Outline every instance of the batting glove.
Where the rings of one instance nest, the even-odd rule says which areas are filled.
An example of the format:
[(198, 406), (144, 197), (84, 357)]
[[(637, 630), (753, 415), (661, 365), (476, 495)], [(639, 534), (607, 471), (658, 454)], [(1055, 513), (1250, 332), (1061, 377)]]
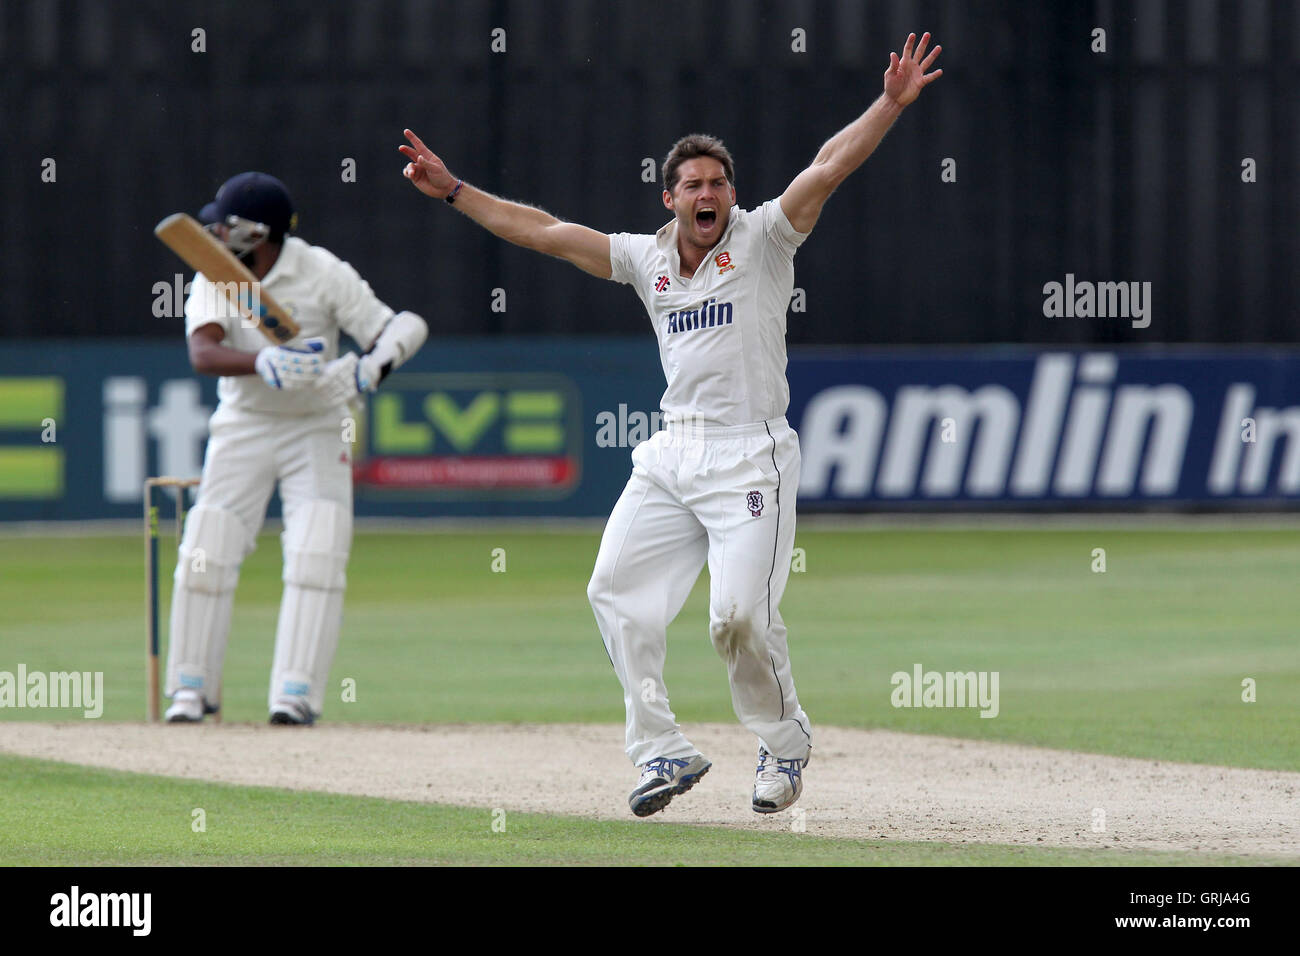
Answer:
[(370, 355), (360, 355), (350, 352), (326, 365), (315, 387), (323, 393), (324, 400), (331, 404), (347, 403), (362, 393), (375, 391), (381, 378), (378, 362)]
[(258, 351), (255, 361), (255, 370), (271, 388), (287, 390), (305, 387), (312, 384), (320, 377), (326, 366), (321, 354), (326, 346), (323, 337), (303, 340), (303, 347), (269, 346)]

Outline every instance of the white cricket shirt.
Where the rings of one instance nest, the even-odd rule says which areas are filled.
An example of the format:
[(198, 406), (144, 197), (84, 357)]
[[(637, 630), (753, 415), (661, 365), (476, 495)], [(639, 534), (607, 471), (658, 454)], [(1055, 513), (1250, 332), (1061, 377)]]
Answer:
[(750, 212), (733, 206), (726, 229), (689, 280), (680, 276), (676, 218), (653, 235), (618, 233), (610, 235), (611, 280), (632, 285), (645, 306), (655, 330), (667, 385), (660, 408), (668, 419), (683, 417), (708, 425), (742, 425), (784, 416), (790, 399), (786, 373), (786, 315), (793, 288), (793, 257), (808, 234), (795, 231), (775, 198)]
[[(363, 348), (370, 347), (394, 312), (375, 296), (368, 283), (349, 265), (324, 248), (311, 245), (291, 235), (285, 241), (276, 262), (259, 285), (297, 321), (302, 331), (292, 344), (297, 346), (303, 339), (319, 336), (325, 338), (325, 361), (338, 357), (339, 329), (345, 331)], [(317, 414), (329, 410), (315, 389), (277, 390), (266, 384), (258, 374), (220, 378), (218, 387), (221, 409), (293, 416)], [(185, 309), (187, 336), (205, 324), (216, 323), (226, 331), (222, 344), (241, 351), (255, 352), (272, 343), (256, 328), (249, 328), (201, 272), (195, 275)]]

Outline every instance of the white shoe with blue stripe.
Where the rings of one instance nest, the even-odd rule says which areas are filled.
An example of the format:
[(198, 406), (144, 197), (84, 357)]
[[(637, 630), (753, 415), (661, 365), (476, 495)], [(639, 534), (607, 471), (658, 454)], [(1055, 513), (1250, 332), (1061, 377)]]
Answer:
[(755, 812), (764, 813), (774, 813), (790, 807), (798, 800), (802, 791), (802, 769), (808, 765), (810, 757), (799, 759), (776, 758), (764, 748), (760, 747), (752, 805)]
[(711, 763), (699, 753), (687, 758), (656, 758), (641, 766), (642, 773), (637, 786), (629, 796), (629, 805), (636, 816), (645, 817), (661, 810), (669, 804), (673, 796), (688, 791), (711, 768)]

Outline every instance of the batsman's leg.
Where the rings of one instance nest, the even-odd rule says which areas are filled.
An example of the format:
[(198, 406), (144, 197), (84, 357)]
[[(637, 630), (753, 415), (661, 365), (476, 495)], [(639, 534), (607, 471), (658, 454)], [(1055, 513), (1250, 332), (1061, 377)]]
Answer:
[(166, 693), (171, 698), (183, 689), (199, 693), (209, 713), (220, 708), (221, 678), (235, 592), (243, 559), (252, 551), (273, 486), (263, 436), (255, 429), (214, 429), (206, 452), (203, 473), (194, 508), (188, 514), (178, 552), (170, 619)]
[(284, 503), (283, 568), (284, 589), (279, 614), (268, 703), (273, 723), (312, 723), (323, 711), (327, 682), (340, 637), (347, 566), (352, 539), (352, 486), (350, 456), (334, 424), (285, 440), (282, 450), (281, 496)]

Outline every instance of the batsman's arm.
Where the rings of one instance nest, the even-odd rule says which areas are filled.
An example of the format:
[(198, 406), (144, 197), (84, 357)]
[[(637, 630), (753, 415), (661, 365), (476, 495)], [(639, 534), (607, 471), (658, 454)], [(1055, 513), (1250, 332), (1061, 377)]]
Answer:
[(452, 175), (440, 159), (409, 129), (404, 132), (411, 145), (402, 145), (398, 149), (410, 160), (403, 173), (423, 194), (443, 200), (450, 196), (456, 208), (495, 235), (514, 244), (563, 259), (591, 274), (608, 280), (612, 275), (609, 236), (579, 224), (564, 222), (535, 207), (502, 199), (466, 183)]
[(392, 315), (370, 347), (363, 353), (348, 352), (326, 365), (315, 386), (323, 401), (329, 405), (349, 403), (360, 394), (375, 391), (391, 372), (405, 364), (424, 344), (428, 336), (428, 325), (422, 317), (408, 310)]
[(188, 354), (192, 366), (199, 374), (217, 376), (235, 376), (256, 374), (255, 364), (257, 353), (240, 351), (221, 344), (225, 336), (225, 330), (218, 323), (208, 323), (194, 330), (188, 337)]
[(207, 323), (196, 328), (186, 339), (192, 368), (200, 374), (218, 376), (259, 375), (269, 387), (277, 389), (296, 389), (314, 384), (326, 366), (321, 357), (325, 343), (321, 337), (302, 340), (302, 347), (267, 346), (255, 353), (236, 350), (221, 344), (226, 332), (219, 323)]
[(826, 201), (836, 188), (871, 155), (905, 107), (914, 101), (924, 87), (942, 75), (942, 70), (924, 74), (943, 48), (937, 44), (927, 57), (925, 53), (931, 35), (926, 32), (913, 53), (914, 34), (909, 34), (901, 60), (894, 52), (884, 76), (884, 91), (864, 114), (836, 134), (823, 145), (811, 164), (794, 179), (779, 199), (782, 209), (794, 230), (806, 233), (813, 228)]

